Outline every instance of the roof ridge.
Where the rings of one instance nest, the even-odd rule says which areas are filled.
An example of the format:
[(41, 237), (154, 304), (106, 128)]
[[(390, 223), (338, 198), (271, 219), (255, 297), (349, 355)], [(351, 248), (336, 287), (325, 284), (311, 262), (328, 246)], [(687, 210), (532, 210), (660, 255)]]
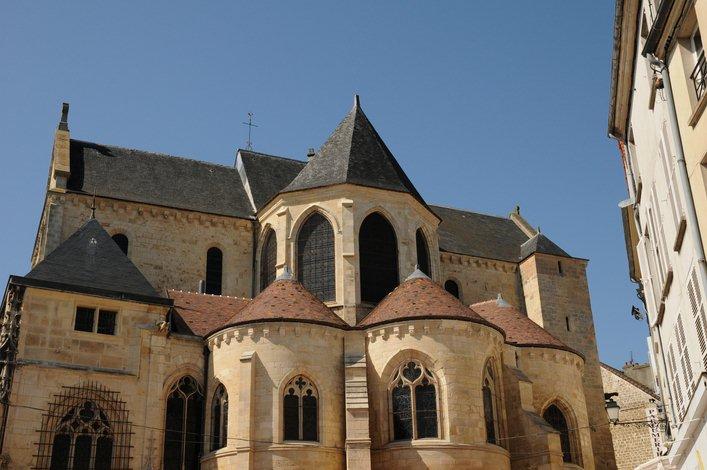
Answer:
[(605, 363), (600, 361), (600, 366), (605, 368), (617, 375), (621, 378), (640, 389), (646, 393), (656, 398), (659, 398), (658, 394), (645, 385), (630, 377), (624, 372), (609, 365)]
[(142, 153), (157, 157), (170, 158), (193, 162), (224, 168), (235, 171), (237, 171), (234, 167), (229, 165), (191, 158), (183, 156), (175, 155), (154, 151), (128, 147), (118, 146), (120, 145), (107, 144), (79, 139), (71, 138), (70, 141), (81, 143), (90, 144), (107, 148), (111, 148)]
[(436, 207), (439, 208), (458, 211), (461, 212), (471, 213), (472, 214), (485, 216), (513, 222), (510, 218), (478, 211), (460, 208), (446, 205), (438, 204), (430, 204), (429, 206), (432, 208)]
[(307, 163), (307, 161), (301, 160), (291, 157), (287, 157), (276, 155), (260, 152), (255, 151), (246, 149), (239, 148), (235, 151), (240, 152), (246, 152), (260, 156), (290, 161), (305, 164)]

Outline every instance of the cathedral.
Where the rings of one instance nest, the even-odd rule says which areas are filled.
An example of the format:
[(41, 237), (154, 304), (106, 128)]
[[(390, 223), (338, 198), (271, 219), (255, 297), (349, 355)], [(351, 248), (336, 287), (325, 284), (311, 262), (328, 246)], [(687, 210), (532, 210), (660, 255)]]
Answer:
[(587, 260), (570, 255), (524, 219), (517, 208), (505, 217), (427, 204), (369, 120), (356, 96), (352, 107), (321, 147), (299, 160), (239, 149), (231, 166), (74, 139), (70, 135), (67, 103), (63, 107), (52, 150), (45, 197), (28, 274), (10, 276), (3, 296), (0, 338), (0, 469), (76, 469), (210, 470), (215, 469), (500, 469), (615, 469), (586, 274)]

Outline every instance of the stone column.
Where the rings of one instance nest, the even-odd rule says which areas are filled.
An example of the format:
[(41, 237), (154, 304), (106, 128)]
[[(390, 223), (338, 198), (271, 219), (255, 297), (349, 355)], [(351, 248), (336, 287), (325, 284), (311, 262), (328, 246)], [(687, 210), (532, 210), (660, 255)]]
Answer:
[(236, 448), (239, 455), (238, 460), (240, 469), (248, 470), (254, 468), (254, 441), (254, 426), (255, 394), (255, 370), (254, 363), (255, 351), (246, 351), (240, 356), (241, 369), (238, 394), (238, 401), (235, 414), (238, 419), (229, 419), (229, 423), (233, 422), (237, 423), (235, 427)]
[(371, 470), (371, 456), (370, 452), (371, 442), (369, 431), (369, 408), (366, 367), (365, 340), (363, 333), (356, 331), (346, 332), (345, 341), (345, 378), (346, 434), (346, 462), (348, 470)]

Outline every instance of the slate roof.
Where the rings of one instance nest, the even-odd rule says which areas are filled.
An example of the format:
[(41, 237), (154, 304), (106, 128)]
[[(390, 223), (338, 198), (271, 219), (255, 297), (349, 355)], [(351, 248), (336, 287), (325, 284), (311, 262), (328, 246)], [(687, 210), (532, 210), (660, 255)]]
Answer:
[(250, 323), (279, 321), (292, 322), (311, 323), (341, 328), (348, 328), (348, 324), (344, 321), (311, 293), (298, 281), (291, 279), (277, 279), (242, 309), (227, 319), (223, 326), (232, 326)]
[(282, 192), (288, 192), (345, 183), (409, 193), (424, 204), (424, 200), (417, 191), (362, 110), (357, 95), (352, 108), (321, 148), (307, 163), (305, 167)]
[(25, 279), (41, 283), (50, 288), (57, 288), (92, 294), (124, 297), (139, 300), (162, 298), (153, 287), (95, 219), (91, 219), (51, 252), (26, 275)]
[(501, 299), (497, 299), (476, 303), (471, 306), (481, 317), (505, 331), (506, 343), (522, 347), (541, 347), (568, 351), (583, 357), (582, 355), (555, 337), (512, 306)]
[(416, 275), (417, 271), (407, 279), (389, 294), (365, 317), (359, 322), (358, 327), (370, 327), (383, 324), (407, 320), (430, 319), (449, 319), (473, 322), (488, 325), (500, 330), (482, 318), (477, 312), (461, 303), (457, 298), (450, 294), (424, 274)]
[(524, 259), (533, 254), (538, 253), (567, 257), (571, 256), (540, 232), (521, 245), (520, 258)]
[(430, 206), (430, 208), (441, 220), (438, 230), (440, 250), (448, 252), (512, 262), (520, 262), (520, 246), (529, 239), (513, 221), (508, 218), (493, 216), (440, 206)]
[(175, 290), (169, 290), (168, 295), (173, 301), (174, 305), (173, 330), (178, 333), (189, 334), (200, 336), (204, 336), (208, 333), (224, 325), (227, 320), (247, 306), (251, 299), (179, 291)]
[(253, 211), (237, 170), (231, 167), (155, 153), (93, 143), (72, 139), (70, 143), (70, 174), (66, 189), (105, 197), (240, 218), (253, 218)]
[(256, 209), (260, 209), (293, 180), (305, 166), (307, 162), (245, 150), (238, 151), (241, 158), (254, 204)]

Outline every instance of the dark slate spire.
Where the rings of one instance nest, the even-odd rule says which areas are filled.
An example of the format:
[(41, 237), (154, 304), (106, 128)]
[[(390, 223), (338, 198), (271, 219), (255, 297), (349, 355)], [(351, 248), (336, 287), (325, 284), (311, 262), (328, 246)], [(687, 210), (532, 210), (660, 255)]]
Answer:
[(75, 289), (80, 292), (102, 294), (111, 293), (126, 297), (141, 297), (154, 298), (161, 297), (138, 269), (122, 251), (96, 219), (92, 218), (53, 251), (27, 274), (26, 278)]
[(354, 104), (351, 110), (341, 122), (318, 152), (312, 157), (304, 168), (282, 192), (288, 192), (345, 183), (409, 193), (424, 204), (424, 200), (419, 194), (362, 110), (358, 95), (355, 95)]

